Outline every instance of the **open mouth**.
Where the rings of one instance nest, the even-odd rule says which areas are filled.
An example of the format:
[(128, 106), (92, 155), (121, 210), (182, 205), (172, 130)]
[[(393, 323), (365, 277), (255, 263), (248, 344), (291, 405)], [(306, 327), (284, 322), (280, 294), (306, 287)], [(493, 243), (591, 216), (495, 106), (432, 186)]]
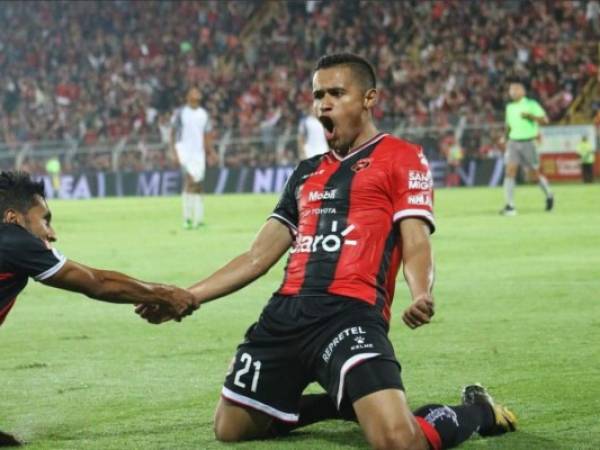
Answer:
[(332, 119), (328, 116), (320, 116), (319, 119), (325, 130), (326, 139), (330, 139), (333, 138), (335, 129), (335, 125)]

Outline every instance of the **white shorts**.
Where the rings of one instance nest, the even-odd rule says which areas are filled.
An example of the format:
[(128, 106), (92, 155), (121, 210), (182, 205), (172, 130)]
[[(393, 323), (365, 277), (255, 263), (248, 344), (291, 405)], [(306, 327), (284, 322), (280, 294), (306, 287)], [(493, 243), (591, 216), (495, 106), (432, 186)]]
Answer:
[(179, 161), (183, 171), (187, 174), (197, 183), (203, 181), (205, 177), (205, 170), (206, 168), (204, 150), (200, 151), (195, 154), (191, 155), (189, 151), (186, 151), (179, 142), (176, 146), (176, 150)]

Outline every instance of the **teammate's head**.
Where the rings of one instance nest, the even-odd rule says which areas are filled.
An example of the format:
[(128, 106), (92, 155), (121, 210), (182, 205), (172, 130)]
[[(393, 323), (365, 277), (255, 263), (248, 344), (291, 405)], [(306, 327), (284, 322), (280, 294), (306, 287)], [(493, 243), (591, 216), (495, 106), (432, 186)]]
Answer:
[(199, 106), (199, 104), (201, 100), (201, 92), (198, 88), (193, 86), (189, 88), (186, 94), (186, 101), (189, 106), (195, 107)]
[(44, 241), (52, 242), (56, 240), (56, 235), (51, 225), (51, 213), (46, 202), (43, 182), (35, 182), (26, 172), (0, 172), (0, 213), (3, 223), (12, 223), (20, 225)]
[(525, 85), (522, 80), (514, 79), (509, 82), (509, 96), (513, 101), (517, 101), (524, 97), (526, 93)]
[(340, 153), (344, 154), (359, 142), (361, 135), (367, 126), (372, 126), (371, 110), (377, 102), (376, 80), (374, 71), (371, 65), (363, 58), (353, 54), (342, 53), (323, 56), (318, 62), (314, 70), (313, 79), (313, 111), (327, 130), (326, 135), (329, 146)]

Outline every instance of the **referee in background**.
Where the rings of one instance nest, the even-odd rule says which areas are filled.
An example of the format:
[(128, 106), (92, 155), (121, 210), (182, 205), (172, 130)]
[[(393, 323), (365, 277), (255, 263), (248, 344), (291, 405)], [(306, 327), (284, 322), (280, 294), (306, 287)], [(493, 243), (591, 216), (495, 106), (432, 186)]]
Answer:
[(510, 83), (509, 90), (509, 95), (512, 101), (506, 105), (505, 121), (507, 130), (506, 134), (508, 138), (505, 155), (505, 175), (503, 184), (506, 204), (500, 213), (507, 216), (513, 216), (517, 214), (514, 202), (514, 194), (517, 172), (520, 165), (527, 170), (529, 179), (537, 181), (545, 196), (545, 211), (551, 211), (554, 206), (554, 198), (547, 179), (540, 172), (535, 140), (539, 137), (539, 126), (549, 124), (546, 113), (538, 102), (530, 98), (526, 97), (524, 83), (515, 80)]

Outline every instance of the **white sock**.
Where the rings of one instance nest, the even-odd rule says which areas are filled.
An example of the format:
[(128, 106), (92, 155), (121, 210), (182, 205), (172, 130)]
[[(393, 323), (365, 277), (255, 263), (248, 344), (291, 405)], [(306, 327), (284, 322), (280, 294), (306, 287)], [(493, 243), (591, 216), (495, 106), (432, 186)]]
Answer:
[(550, 187), (550, 186), (546, 177), (540, 174), (539, 179), (539, 185), (547, 198), (552, 197), (552, 193)]
[(189, 194), (191, 201), (192, 205), (193, 217), (193, 221), (194, 227), (204, 222), (204, 212), (203, 199), (200, 194)]
[(505, 197), (506, 205), (511, 206), (509, 207), (514, 207), (514, 196), (515, 178), (507, 177), (504, 178), (504, 184), (503, 182)]
[(182, 194), (183, 216), (184, 221), (191, 221), (192, 219), (192, 203), (191, 194), (188, 193), (184, 191)]

